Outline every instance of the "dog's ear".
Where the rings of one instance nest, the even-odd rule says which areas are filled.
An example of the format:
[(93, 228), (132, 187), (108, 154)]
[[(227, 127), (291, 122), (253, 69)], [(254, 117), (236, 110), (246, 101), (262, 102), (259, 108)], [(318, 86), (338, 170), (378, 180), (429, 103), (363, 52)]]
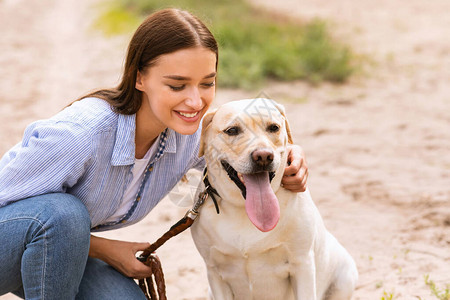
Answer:
[(285, 126), (287, 134), (288, 139), (288, 143), (293, 144), (293, 141), (291, 133), (290, 126), (285, 113), (285, 109), (284, 106), (278, 103), (275, 103), (275, 105), (284, 118), (285, 120)]
[(203, 117), (202, 124), (202, 129), (200, 141), (200, 146), (198, 156), (201, 157), (204, 155), (204, 147), (205, 149), (204, 141), (206, 132), (215, 114), (215, 111), (208, 113)]

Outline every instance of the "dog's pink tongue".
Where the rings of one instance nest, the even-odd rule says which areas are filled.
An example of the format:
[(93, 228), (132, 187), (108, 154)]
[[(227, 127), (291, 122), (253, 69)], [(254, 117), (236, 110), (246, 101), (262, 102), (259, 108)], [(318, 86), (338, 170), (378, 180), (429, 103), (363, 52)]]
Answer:
[(261, 172), (255, 174), (243, 175), (246, 188), (246, 200), (245, 205), (247, 214), (252, 223), (260, 230), (264, 232), (272, 230), (278, 222), (280, 214), (280, 210), (278, 201), (270, 185), (269, 175), (268, 172)]

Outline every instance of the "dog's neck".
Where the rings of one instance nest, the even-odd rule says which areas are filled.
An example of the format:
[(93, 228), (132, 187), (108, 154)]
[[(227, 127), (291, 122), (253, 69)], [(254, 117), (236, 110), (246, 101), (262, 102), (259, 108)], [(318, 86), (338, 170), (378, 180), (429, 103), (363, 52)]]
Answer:
[(203, 174), (203, 182), (205, 190), (204, 190), (209, 196), (212, 200), (215, 206), (217, 214), (221, 213), (220, 212), (219, 206), (217, 201), (216, 196), (219, 197), (221, 197), (220, 196), (217, 191), (211, 184), (209, 181), (207, 167), (205, 167)]

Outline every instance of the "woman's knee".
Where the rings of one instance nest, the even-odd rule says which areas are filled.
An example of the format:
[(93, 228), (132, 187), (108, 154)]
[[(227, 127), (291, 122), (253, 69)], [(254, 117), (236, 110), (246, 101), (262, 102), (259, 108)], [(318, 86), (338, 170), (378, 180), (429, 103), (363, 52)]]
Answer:
[[(90, 236), (90, 218), (87, 210), (80, 200), (70, 194), (47, 194), (17, 201), (1, 208), (0, 213), (0, 235), (2, 243), (0, 247), (5, 254), (0, 259), (0, 266), (6, 266), (10, 273), (0, 274), (0, 292), (16, 290), (21, 284), (20, 273), (23, 278), (40, 278), (34, 273), (41, 274), (43, 269), (49, 270), (47, 276), (56, 276), (61, 273), (61, 277), (66, 277), (72, 273), (81, 278), (88, 255)], [(79, 269), (69, 272), (71, 265)], [(9, 276), (6, 282), (5, 276)]]
[(31, 201), (30, 205), (36, 205), (40, 207), (39, 215), (35, 217), (42, 223), (42, 228), (46, 233), (47, 237), (55, 236), (68, 237), (76, 243), (89, 243), (90, 233), (90, 216), (84, 204), (76, 197), (70, 194), (64, 193), (53, 193), (34, 197), (26, 200)]

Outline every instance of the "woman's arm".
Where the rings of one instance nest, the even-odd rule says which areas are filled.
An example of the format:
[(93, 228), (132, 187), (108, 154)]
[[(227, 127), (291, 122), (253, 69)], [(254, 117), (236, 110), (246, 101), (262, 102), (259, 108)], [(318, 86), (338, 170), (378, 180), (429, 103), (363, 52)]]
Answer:
[(69, 122), (45, 120), (36, 122), (27, 127), (22, 142), (6, 153), (0, 161), (0, 206), (13, 201), (37, 195), (55, 192), (64, 192), (68, 188), (74, 185), (84, 173), (92, 156), (91, 136), (79, 125)]
[(124, 275), (128, 277), (139, 279), (150, 277), (152, 273), (150, 268), (143, 263), (136, 259), (136, 253), (144, 250), (151, 245), (148, 243), (137, 243), (114, 240), (98, 237), (91, 234), (89, 256), (94, 258), (101, 259)]
[(308, 168), (306, 162), (304, 153), (301, 147), (297, 145), (288, 145), (288, 165), (285, 169), (285, 172), (281, 182), (284, 187), (289, 190), (293, 192), (303, 192), (306, 190), (307, 184), (306, 186), (308, 175)]

